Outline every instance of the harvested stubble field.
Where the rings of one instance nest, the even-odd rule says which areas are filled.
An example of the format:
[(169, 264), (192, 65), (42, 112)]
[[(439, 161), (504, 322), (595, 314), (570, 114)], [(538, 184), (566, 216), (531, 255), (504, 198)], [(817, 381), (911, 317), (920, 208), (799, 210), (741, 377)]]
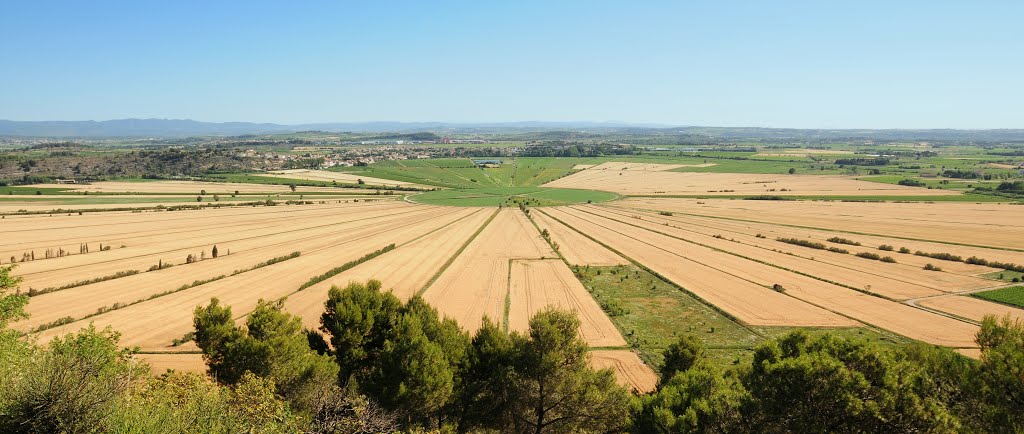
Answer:
[(668, 170), (619, 170), (615, 167), (631, 167), (626, 163), (607, 163), (585, 169), (567, 177), (544, 184), (545, 187), (595, 189), (627, 195), (765, 195), (798, 196), (934, 196), (957, 195), (961, 193), (937, 189), (932, 190), (891, 184), (874, 183), (855, 179), (851, 177), (824, 175), (785, 175), (677, 172)]
[[(41, 184), (26, 186), (26, 188), (61, 188), (79, 192), (102, 193), (169, 193), (198, 194), (204, 190), (209, 194), (229, 195), (237, 191), (244, 194), (259, 193), (291, 193), (289, 185), (281, 185), (219, 182), (183, 181), (157, 181), (137, 182), (103, 181), (90, 184)], [(323, 187), (298, 186), (296, 190), (307, 192), (324, 192), (339, 193), (339, 188)], [(364, 193), (373, 194), (374, 190), (368, 190)], [(346, 195), (353, 192), (345, 191)]]
[(606, 347), (625, 346), (626, 342), (608, 317), (566, 265), (559, 259), (546, 260), (513, 260), (510, 272), (509, 310), (508, 314), (510, 330), (525, 332), (529, 329), (528, 319), (547, 306), (555, 306), (575, 312), (581, 321), (580, 335), (591, 347)]
[(299, 169), (290, 169), (258, 174), (260, 176), (276, 178), (305, 180), (310, 181), (332, 182), (352, 184), (356, 184), (360, 181), (367, 185), (385, 186), (394, 187), (392, 186), (423, 188), (432, 188), (410, 182), (391, 180), (357, 175), (339, 172), (321, 170)]
[(662, 210), (703, 216), (831, 230), (849, 233), (869, 234), (895, 238), (891, 244), (898, 247), (910, 240), (920, 240), (969, 246), (980, 246), (993, 250), (992, 255), (1003, 250), (1017, 255), (997, 260), (1024, 262), (1024, 206), (1005, 204), (953, 203), (893, 203), (822, 201), (770, 201), (631, 198), (613, 204), (621, 207)]
[(511, 209), (503, 209), (496, 216), (443, 273), (424, 293), (424, 298), (444, 314), (456, 319), (465, 329), (473, 331), (478, 329), (484, 316), (500, 322), (504, 319), (510, 279), (510, 265), (513, 259), (531, 259), (556, 258), (555, 254), (522, 212)]
[[(812, 239), (799, 229), (785, 228), (727, 228), (720, 221), (695, 219), (684, 216), (664, 216), (648, 212), (589, 208), (594, 214), (662, 233), (733, 254), (810, 275), (817, 278), (900, 300), (996, 286), (996, 282), (967, 275), (923, 270), (922, 265), (912, 264), (928, 258), (872, 250), (901, 259), (910, 258), (911, 263), (868, 263), (868, 259), (860, 258), (852, 254), (858, 251), (872, 251), (866, 248), (842, 245), (851, 252), (846, 254), (788, 244), (776, 240), (776, 236), (783, 237), (796, 235), (804, 239)], [(762, 234), (766, 238), (759, 238), (756, 234)]]
[[(638, 226), (600, 215), (591, 207), (552, 210), (551, 214), (637, 261), (744, 322), (753, 325), (798, 325), (833, 326), (852, 325), (852, 320), (893, 331), (902, 335), (934, 344), (956, 347), (972, 347), (977, 326), (854, 290), (739, 255), (672, 237)], [(726, 288), (734, 289), (748, 287), (730, 298), (723, 297)], [(826, 317), (830, 322), (805, 324), (799, 322)], [(705, 280), (709, 278), (720, 279), (710, 286)], [(781, 292), (769, 289), (781, 284)]]
[[(191, 309), (197, 305), (207, 303), (211, 297), (218, 297), (241, 314), (250, 311), (259, 299), (275, 299), (292, 293), (310, 277), (379, 249), (392, 243), (404, 243), (458, 218), (457, 210), (406, 206), (414, 212), (398, 214), (393, 210), (381, 210), (378, 218), (354, 223), (350, 226), (337, 228), (340, 236), (312, 249), (305, 249), (302, 242), (291, 247), (303, 253), (300, 257), (198, 286), (92, 317), (88, 320), (102, 326), (110, 325), (124, 333), (123, 344), (137, 346), (150, 351), (167, 350), (173, 340), (182, 336), (191, 329)], [(73, 323), (41, 332), (40, 337), (44, 342), (53, 336), (78, 328), (84, 324)], [(88, 292), (92, 289), (87, 285), (64, 291)], [(231, 273), (226, 267), (221, 273)], [(176, 266), (164, 271), (174, 271)], [(190, 265), (179, 267), (187, 270)], [(223, 258), (207, 261), (216, 262)]]
[(1012, 319), (1024, 320), (1024, 309), (1014, 307), (994, 302), (968, 296), (953, 295), (922, 299), (915, 303), (921, 306), (976, 321), (980, 321), (987, 315), (995, 315), (1000, 318), (1009, 315)]
[(656, 388), (658, 379), (654, 371), (644, 363), (634, 352), (626, 350), (594, 350), (590, 352), (592, 366), (601, 369), (609, 368), (614, 371), (620, 384), (628, 386), (632, 389), (641, 393), (650, 392)]
[(576, 210), (558, 208), (543, 211), (544, 213), (561, 221), (630, 258), (748, 324), (767, 325), (840, 326), (855, 325), (854, 321), (746, 280), (738, 279), (729, 274), (673, 252), (669, 245), (682, 242), (658, 234), (608, 220), (601, 222), (609, 227), (595, 223), (593, 218)]
[(400, 245), (393, 251), (356, 266), (333, 277), (289, 296), (285, 303), (285, 307), (289, 312), (301, 316), (305, 327), (315, 329), (319, 327), (319, 322), (328, 292), (332, 286), (344, 287), (350, 282), (365, 282), (371, 279), (382, 281), (382, 287), (392, 292), (400, 299), (405, 301), (423, 290), (428, 283), (492, 215), (494, 211), (481, 209), (463, 209), (458, 215), (463, 216), (449, 225), (427, 234), (404, 245)]
[(541, 230), (547, 230), (551, 239), (559, 247), (559, 252), (570, 265), (608, 266), (629, 264), (629, 262), (612, 251), (542, 213), (534, 213), (532, 217)]
[[(285, 309), (302, 317), (305, 327), (316, 328), (330, 287), (375, 278), (403, 301), (418, 294), (469, 331), (476, 331), (485, 315), (513, 331), (525, 331), (530, 315), (551, 304), (577, 312), (594, 366), (613, 368), (621, 382), (644, 392), (653, 388), (657, 377), (626, 344), (657, 365), (656, 353), (683, 333), (699, 333), (719, 362), (745, 354), (773, 328), (805, 327), (838, 332), (873, 330), (955, 348), (974, 355), (976, 324), (986, 313), (1024, 318), (1023, 310), (965, 295), (1007, 283), (993, 280), (995, 268), (898, 253), (899, 248), (1024, 264), (1024, 206), (960, 203), (866, 203), (659, 198), (631, 198), (587, 206), (585, 200), (534, 202), (543, 205), (576, 202), (580, 205), (529, 208), (455, 207), (362, 198), (363, 190), (301, 187), (315, 204), (210, 208), (198, 210), (7, 215), (0, 223), (0, 257), (4, 264), (34, 251), (37, 259), (19, 263), (14, 274), (23, 278), (22, 291), (32, 290), (29, 319), (15, 323), (16, 330), (46, 329), (36, 334), (43, 342), (92, 322), (123, 332), (122, 345), (141, 347), (153, 366), (183, 370), (203, 369), (194, 343), (171, 345), (191, 330), (192, 309), (216, 297), (231, 306), (240, 322), (260, 299), (285, 299)], [(544, 185), (641, 194), (725, 194), (882, 195), (947, 194), (951, 192), (860, 181), (845, 177), (677, 172), (693, 165), (605, 162)], [(161, 203), (164, 198), (192, 197), (204, 189), (211, 194), (270, 194), (293, 198), (287, 186), (188, 182), (109, 182), (73, 187), (105, 192), (146, 191), (122, 199), (133, 204)], [(542, 158), (485, 172), (452, 159), (452, 167), (428, 167), (437, 172), (478, 176), (505, 189), (544, 171)], [(280, 178), (346, 182), (362, 178), (367, 184), (413, 186), (415, 178), (393, 181), (337, 172), (287, 171)], [(651, 279), (591, 294), (573, 271), (593, 281), (597, 268), (616, 269), (615, 278), (603, 276), (602, 285), (615, 285), (619, 268)], [(312, 278), (354, 260), (356, 265), (300, 290)], [(791, 238), (848, 250), (843, 254), (778, 240)], [(54, 207), (27, 197), (21, 202), (0, 202), (0, 211), (11, 205)], [(110, 208), (120, 195), (80, 207)], [(858, 257), (856, 253), (894, 257), (894, 264)], [(673, 320), (651, 320), (649, 312), (668, 318), (674, 310), (687, 326)], [(619, 294), (625, 307), (607, 304), (609, 294)], [(394, 243), (394, 249), (369, 259), (363, 257)], [(566, 159), (554, 172), (568, 171), (572, 162)], [(71, 252), (45, 259), (45, 250)], [(58, 205), (67, 195), (44, 196)], [(830, 242), (836, 236), (860, 245)], [(926, 264), (938, 265), (942, 271), (924, 270)]]

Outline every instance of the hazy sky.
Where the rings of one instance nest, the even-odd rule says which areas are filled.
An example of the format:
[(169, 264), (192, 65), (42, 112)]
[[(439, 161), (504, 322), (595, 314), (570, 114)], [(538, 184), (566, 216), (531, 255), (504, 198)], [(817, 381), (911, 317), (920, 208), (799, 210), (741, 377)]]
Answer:
[(198, 1), (137, 2), (133, 1), (3, 1), (0, 11), (0, 120), (99, 120), (134, 117), (185, 118), (208, 121), (245, 121), (290, 123), (381, 120), (453, 122), (611, 120), (682, 125), (857, 128), (1024, 128), (1024, 1), (664, 1), (463, 1), (258, 2)]

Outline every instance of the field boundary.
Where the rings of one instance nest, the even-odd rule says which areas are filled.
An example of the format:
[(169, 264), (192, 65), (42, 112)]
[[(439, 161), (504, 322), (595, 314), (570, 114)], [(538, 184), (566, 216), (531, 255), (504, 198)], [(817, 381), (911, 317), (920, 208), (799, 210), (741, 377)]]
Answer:
[(479, 235), (496, 217), (501, 209), (499, 208), (494, 211), (494, 212), (463, 244), (439, 269), (423, 287), (415, 293), (415, 296), (422, 296), (440, 277), (448, 268), (465, 250)]

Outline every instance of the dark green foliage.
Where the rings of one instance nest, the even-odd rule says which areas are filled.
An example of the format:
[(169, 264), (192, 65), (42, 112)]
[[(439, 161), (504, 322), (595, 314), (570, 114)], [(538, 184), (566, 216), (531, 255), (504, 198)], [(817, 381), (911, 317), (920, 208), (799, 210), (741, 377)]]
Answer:
[(815, 339), (802, 332), (794, 332), (777, 340), (763, 344), (756, 350), (750, 371), (744, 375), (742, 382), (751, 395), (744, 411), (749, 422), (754, 423), (763, 432), (919, 432), (950, 431), (956, 428), (955, 418), (948, 414), (942, 403), (921, 394), (918, 368), (899, 361), (890, 353), (866, 342), (840, 339), (827, 335)]
[(627, 420), (628, 404), (628, 392), (616, 384), (613, 372), (609, 370), (593, 371), (588, 366), (587, 346), (578, 335), (579, 321), (573, 314), (549, 309), (536, 314), (531, 320), (528, 336), (512, 335), (513, 351), (504, 400), (505, 413), (513, 432), (578, 432), (584, 430), (596, 432), (622, 431)]
[[(322, 321), (323, 329), (330, 337), (334, 355), (343, 369), (342, 381), (357, 385), (368, 396), (397, 414), (406, 428), (475, 430), (488, 429), (521, 431), (561, 432), (596, 426), (609, 430), (621, 427), (626, 418), (628, 393), (616, 384), (610, 371), (594, 372), (587, 364), (587, 347), (577, 335), (579, 324), (574, 315), (562, 312), (546, 311), (533, 318), (530, 335), (508, 334), (488, 319), (472, 339), (451, 319), (439, 317), (437, 311), (417, 296), (404, 305), (389, 293), (381, 293), (379, 282), (371, 281), (366, 285), (352, 284), (344, 289), (332, 288)], [(541, 403), (544, 411), (535, 411)]]
[(348, 262), (338, 267), (336, 267), (322, 274), (312, 278), (299, 287), (299, 291), (314, 285), (354, 267), (362, 263), (395, 249), (395, 244), (389, 244), (388, 246), (367, 254), (357, 259)]
[(9, 323), (21, 319), (28, 318), (24, 308), (27, 304), (29, 299), (27, 296), (16, 294), (8, 294), (9, 291), (16, 289), (21, 280), (21, 277), (15, 277), (10, 275), (11, 270), (13, 270), (14, 265), (0, 267), (0, 333), (4, 333)]
[(135, 379), (143, 377), (149, 368), (130, 361), (132, 351), (118, 348), (119, 335), (109, 329), (98, 331), (91, 325), (78, 333), (55, 338), (44, 350), (32, 352), (18, 367), (21, 375), (11, 379), (0, 394), (0, 432), (85, 432), (102, 431), (104, 420)]
[(365, 375), (384, 347), (384, 343), (391, 330), (391, 319), (396, 317), (402, 306), (400, 301), (390, 293), (381, 291), (381, 283), (375, 280), (371, 280), (365, 284), (353, 283), (342, 289), (331, 287), (326, 305), (326, 311), (321, 317), (321, 329), (329, 338), (338, 365), (341, 369), (339, 378), (344, 385), (352, 374)]
[(775, 240), (782, 242), (816, 249), (823, 250), (827, 249), (827, 246), (821, 243), (795, 238), (778, 238)]
[(996, 190), (1001, 192), (1024, 193), (1024, 181), (1013, 181), (1011, 182), (1002, 182), (997, 186)]
[(834, 243), (836, 243), (850, 245), (859, 246), (862, 244), (859, 242), (844, 238), (838, 237), (832, 237), (827, 240)]
[(456, 402), (455, 390), (460, 367), (465, 365), (469, 350), (470, 338), (453, 319), (441, 319), (436, 310), (419, 297), (414, 297), (407, 302), (389, 322), (390, 326), (378, 360), (372, 364), (372, 369), (366, 377), (369, 381), (360, 380), (360, 384), (385, 407), (396, 411), (408, 421), (428, 426), (447, 418), (446, 410)]
[(977, 370), (977, 394), (984, 405), (984, 419), (990, 427), (996, 427), (1007, 432), (1024, 432), (1024, 323), (1019, 320), (1013, 321), (1008, 314), (1001, 319), (991, 316), (986, 317), (977, 336), (977, 341), (982, 351), (982, 361)]
[(894, 249), (894, 247), (890, 245), (882, 245), (878, 246), (878, 249), (884, 251), (893, 251)]
[(629, 431), (637, 434), (656, 433), (703, 433), (748, 432), (757, 431), (753, 426), (745, 425), (740, 410), (742, 404), (749, 399), (746, 392), (735, 375), (719, 372), (707, 365), (700, 364), (688, 370), (676, 373), (670, 380), (662, 383), (658, 391), (652, 394), (640, 397), (635, 401)]
[(704, 345), (700, 340), (690, 335), (684, 335), (677, 341), (671, 344), (664, 352), (664, 359), (659, 371), (660, 384), (664, 385), (678, 373), (687, 371), (698, 363), (704, 357)]
[(309, 410), (318, 396), (323, 393), (326, 386), (332, 385), (337, 377), (338, 369), (329, 356), (319, 354), (310, 348), (299, 317), (284, 313), (280, 302), (272, 303), (261, 300), (255, 310), (249, 314), (245, 329), (235, 326), (230, 307), (221, 307), (217, 299), (213, 299), (207, 308), (197, 307), (194, 316), (196, 342), (203, 352), (211, 373), (219, 382), (230, 385), (235, 384), (247, 373), (272, 380), (278, 394), (301, 409)]
[(948, 253), (929, 253), (921, 251), (917, 251), (914, 253), (916, 256), (920, 256), (929, 257), (935, 259), (958, 262), (963, 262), (963, 258), (959, 256)]
[(486, 316), (480, 328), (472, 339), (467, 357), (460, 369), (459, 381), (455, 384), (457, 399), (452, 403), (450, 412), (454, 423), (463, 431), (497, 426), (502, 419), (506, 380), (512, 365), (513, 351), (513, 343), (511, 337), (496, 323)]

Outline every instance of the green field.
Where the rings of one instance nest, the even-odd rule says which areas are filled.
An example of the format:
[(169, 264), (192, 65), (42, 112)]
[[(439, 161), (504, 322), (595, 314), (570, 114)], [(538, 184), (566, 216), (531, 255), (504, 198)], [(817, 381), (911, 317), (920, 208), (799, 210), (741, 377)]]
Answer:
[(409, 200), (419, 203), (435, 205), (460, 206), (517, 206), (521, 203), (530, 206), (548, 206), (565, 205), (590, 202), (597, 203), (616, 199), (620, 196), (613, 193), (589, 190), (547, 188), (541, 187), (491, 187), (487, 188), (440, 190), (415, 194), (408, 196)]
[(368, 166), (356, 167), (337, 167), (330, 170), (366, 176), (447, 188), (520, 187), (537, 186), (572, 173), (571, 168), (580, 160), (572, 158), (524, 158), (495, 157), (478, 159), (497, 159), (503, 162), (499, 167), (476, 167), (471, 158), (451, 158), (385, 161)]
[(871, 341), (886, 345), (902, 345), (912, 343), (910, 339), (881, 330), (865, 327), (830, 328), (766, 327), (751, 327), (740, 324), (719, 311), (655, 275), (634, 266), (616, 266), (612, 267), (574, 267), (576, 275), (613, 321), (631, 347), (636, 348), (644, 360), (654, 366), (660, 366), (664, 349), (683, 335), (692, 335), (704, 343), (709, 361), (721, 365), (749, 362), (754, 347), (761, 342), (797, 330), (802, 330), (814, 335), (829, 333), (844, 337)]
[(971, 294), (972, 296), (983, 299), (996, 302), (1024, 308), (1024, 286), (1015, 286), (1013, 287), (1005, 288), (975, 293)]

